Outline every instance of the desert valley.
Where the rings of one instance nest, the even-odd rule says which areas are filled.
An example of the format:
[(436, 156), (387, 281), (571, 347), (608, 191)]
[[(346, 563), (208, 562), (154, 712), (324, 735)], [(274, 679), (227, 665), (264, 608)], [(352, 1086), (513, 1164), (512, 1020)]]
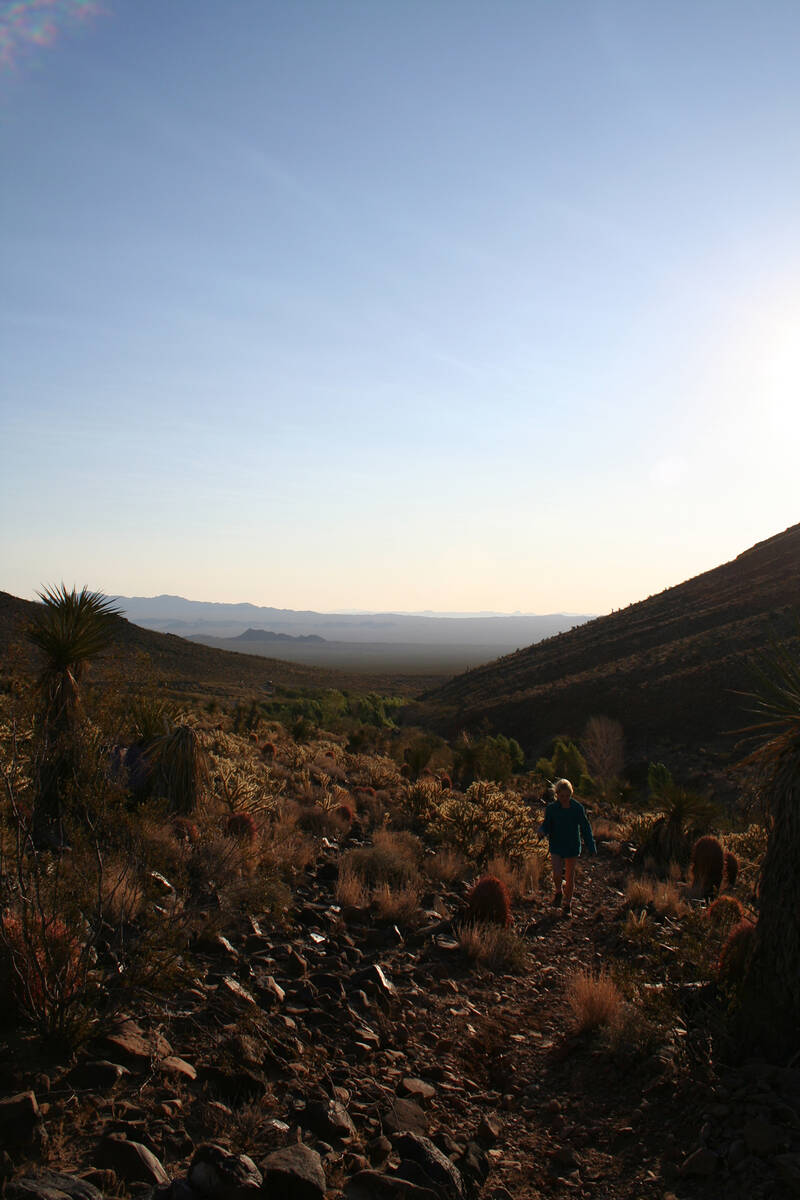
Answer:
[[(589, 620), (454, 678), (387, 662), (379, 672), (283, 659), (228, 651), (129, 623), (97, 593), (50, 589), (41, 605), (0, 595), (2, 806), (0, 1129), (5, 1194), (13, 1200), (111, 1197), (464, 1200), (570, 1195), (625, 1200), (800, 1195), (800, 1047), (797, 1017), (797, 789), (800, 526), (793, 526), (728, 563), (622, 611)], [(570, 777), (592, 825), (598, 854), (580, 859), (572, 912), (555, 907), (548, 844), (539, 831), (553, 780)]]

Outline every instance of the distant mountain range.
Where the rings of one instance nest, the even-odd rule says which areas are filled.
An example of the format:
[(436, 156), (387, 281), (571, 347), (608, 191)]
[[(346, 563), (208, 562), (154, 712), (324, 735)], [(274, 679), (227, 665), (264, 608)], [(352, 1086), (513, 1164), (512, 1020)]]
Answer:
[(695, 752), (712, 747), (729, 755), (740, 739), (742, 728), (753, 722), (750, 700), (741, 694), (755, 689), (754, 661), (768, 655), (774, 638), (800, 650), (800, 524), (743, 552), (732, 561), (638, 603), (456, 677), (423, 698), (416, 716), (446, 733), (489, 727), (517, 737), (525, 748), (544, 746), (557, 734), (579, 735), (589, 717), (602, 714), (621, 721), (630, 745), (645, 756), (658, 752), (665, 739)]
[(249, 642), (266, 643), (279, 642), (311, 644), (323, 644), (326, 639), (314, 634), (293, 636), (289, 634), (251, 628), (231, 640), (239, 642)]
[(247, 640), (255, 640), (255, 633), (262, 629), (270, 631), (258, 640), (275, 640), (280, 635), (311, 637), (342, 643), (388, 643), (489, 648), (488, 657), (507, 652), (569, 629), (590, 619), (590, 614), (579, 614), (438, 616), (400, 613), (323, 613), (260, 607), (247, 603), (231, 604), (194, 601), (175, 596), (164, 595), (150, 598), (117, 596), (115, 600), (128, 619), (139, 626), (186, 637), (229, 639), (248, 635)]

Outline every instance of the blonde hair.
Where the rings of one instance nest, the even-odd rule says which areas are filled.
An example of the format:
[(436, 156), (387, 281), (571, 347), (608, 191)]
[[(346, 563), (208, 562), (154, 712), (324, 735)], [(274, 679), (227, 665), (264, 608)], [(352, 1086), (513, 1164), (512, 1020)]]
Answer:
[(567, 789), (571, 797), (574, 793), (573, 784), (567, 778), (563, 778), (556, 781), (555, 788), (556, 794), (561, 788)]

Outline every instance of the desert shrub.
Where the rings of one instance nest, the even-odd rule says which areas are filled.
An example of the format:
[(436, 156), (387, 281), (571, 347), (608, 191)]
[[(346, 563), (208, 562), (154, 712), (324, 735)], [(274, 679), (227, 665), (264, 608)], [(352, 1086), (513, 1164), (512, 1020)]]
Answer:
[(417, 779), (429, 762), (434, 752), (442, 743), (441, 739), (429, 734), (421, 734), (415, 738), (405, 749), (403, 753), (403, 766), (408, 768), (408, 778)]
[(623, 1003), (618, 1014), (599, 1030), (599, 1046), (602, 1051), (621, 1066), (626, 1066), (635, 1060), (643, 1058), (651, 1054), (657, 1049), (661, 1036), (658, 1024), (637, 1003)]
[(413, 846), (398, 833), (377, 831), (373, 846), (349, 850), (342, 858), (343, 866), (360, 879), (365, 885), (374, 887), (381, 884), (401, 885), (413, 882), (418, 876), (418, 853)]
[(487, 875), (477, 881), (468, 894), (466, 902), (467, 910), (467, 919), (470, 924), (481, 923), (492, 923), (507, 928), (511, 922), (511, 898), (506, 884), (495, 876)]
[(243, 841), (252, 844), (257, 840), (258, 830), (254, 817), (249, 813), (243, 812), (232, 812), (226, 819), (224, 827), (225, 836)]
[(419, 913), (420, 892), (418, 887), (411, 885), (405, 885), (393, 888), (388, 882), (380, 885), (373, 891), (372, 902), (378, 915), (381, 919), (407, 925)]
[(652, 941), (655, 934), (655, 927), (646, 907), (642, 907), (638, 912), (631, 908), (626, 915), (623, 925), (623, 935), (629, 941), (639, 945), (644, 945)]
[(280, 807), (275, 819), (267, 825), (262, 833), (261, 844), (262, 863), (274, 874), (278, 874), (283, 879), (291, 881), (304, 872), (314, 862), (317, 855), (317, 847), (313, 840), (306, 836), (298, 824), (296, 807), (290, 802), (284, 802)]
[(360, 877), (347, 862), (340, 862), (335, 891), (335, 896), (337, 903), (345, 907), (363, 907), (369, 902), (369, 892)]
[(496, 973), (523, 973), (527, 965), (527, 947), (525, 941), (512, 929), (490, 923), (470, 923), (466, 922), (457, 928), (458, 941), (462, 951), (469, 960)]
[(626, 833), (625, 827), (618, 821), (602, 817), (596, 817), (593, 821), (593, 831), (596, 841), (617, 841), (622, 840)]
[(443, 794), (429, 832), (436, 840), (456, 848), (472, 861), (484, 863), (493, 855), (501, 854), (513, 861), (529, 859), (537, 847), (536, 827), (528, 809), (517, 793), (505, 792), (492, 783), (475, 782), (463, 793)]
[(524, 763), (524, 754), (518, 742), (501, 734), (485, 736), (479, 739), (475, 739), (463, 733), (456, 746), (453, 768), (454, 773), (463, 785), (467, 785), (477, 780), (491, 781), (502, 784), (508, 782), (515, 773), (521, 769)]
[(200, 831), (198, 825), (194, 822), (184, 817), (178, 817), (173, 820), (171, 828), (173, 835), (178, 842), (185, 843), (190, 845), (196, 843), (200, 837)]
[(537, 848), (527, 859), (512, 862), (502, 855), (495, 856), (489, 859), (486, 865), (487, 874), (495, 876), (505, 884), (513, 898), (519, 898), (538, 891), (548, 860), (545, 850)]
[(301, 805), (297, 817), (297, 825), (303, 832), (316, 837), (323, 837), (334, 836), (338, 831), (337, 821), (332, 812), (318, 804), (312, 805)]
[(463, 876), (466, 865), (464, 857), (460, 852), (450, 847), (444, 847), (425, 859), (423, 866), (426, 876), (435, 884), (451, 883)]
[(731, 927), (744, 919), (744, 909), (741, 903), (733, 896), (723, 895), (713, 901), (706, 911), (707, 918), (714, 927), (721, 928)]
[(713, 895), (721, 887), (724, 867), (724, 853), (721, 843), (713, 836), (704, 836), (697, 840), (693, 847), (691, 864), (692, 874), (692, 890), (695, 895), (706, 897)]
[(630, 909), (637, 910), (645, 908), (653, 902), (654, 892), (654, 881), (646, 876), (630, 878), (625, 886), (625, 899)]
[(23, 910), (19, 914), (5, 915), (0, 923), (0, 979), (3, 983), (6, 1002), (10, 1002), (11, 1013), (31, 1021), (47, 1037), (65, 1032), (71, 1007), (84, 993), (89, 966), (87, 948), (59, 917)]
[(681, 900), (678, 888), (674, 882), (656, 879), (644, 876), (639, 878), (633, 877), (627, 883), (625, 893), (627, 904), (631, 910), (649, 909), (660, 916), (681, 916), (686, 910), (686, 904)]
[(573, 974), (569, 981), (567, 992), (567, 1001), (572, 1012), (573, 1026), (576, 1032), (587, 1032), (603, 1026), (608, 1026), (619, 1020), (623, 1007), (623, 996), (618, 986), (605, 970), (594, 973), (583, 969)]
[(653, 897), (653, 907), (656, 913), (660, 916), (680, 917), (686, 912), (687, 906), (681, 898), (678, 888), (675, 883), (668, 880), (660, 880), (655, 883)]
[(572, 782), (577, 794), (591, 789), (592, 783), (586, 760), (575, 743), (566, 739), (560, 738), (555, 741), (551, 757), (539, 759), (536, 764), (536, 771), (550, 781), (560, 778), (567, 778)]
[(732, 927), (720, 953), (717, 970), (720, 981), (734, 988), (744, 981), (754, 946), (756, 925), (745, 918)]

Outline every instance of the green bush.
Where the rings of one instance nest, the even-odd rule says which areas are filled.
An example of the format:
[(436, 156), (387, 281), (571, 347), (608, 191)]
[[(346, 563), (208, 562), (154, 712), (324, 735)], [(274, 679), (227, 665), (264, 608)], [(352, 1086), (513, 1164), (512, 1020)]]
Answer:
[(518, 742), (501, 734), (484, 736), (480, 739), (473, 739), (464, 734), (455, 751), (454, 773), (464, 785), (468, 785), (477, 780), (486, 780), (498, 783), (507, 783), (524, 765), (524, 754)]

